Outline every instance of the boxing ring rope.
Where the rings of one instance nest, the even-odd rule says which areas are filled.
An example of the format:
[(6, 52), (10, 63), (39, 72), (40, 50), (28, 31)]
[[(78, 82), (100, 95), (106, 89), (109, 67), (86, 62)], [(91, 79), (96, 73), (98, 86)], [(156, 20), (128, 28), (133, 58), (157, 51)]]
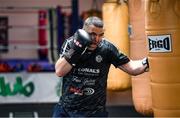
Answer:
[[(20, 45), (10, 45), (7, 47), (1, 47), (0, 45), (0, 50), (6, 49), (10, 50), (14, 50), (23, 49), (23, 51), (26, 50), (31, 50), (36, 49), (34, 50), (43, 49), (50, 49), (50, 46), (46, 46), (32, 45), (27, 44), (29, 45), (24, 45), (18, 44)], [(57, 47), (53, 47), (53, 49), (57, 49)], [(52, 49), (52, 48), (51, 47), (51, 49)]]
[[(21, 6), (21, 7), (14, 6), (10, 6), (2, 7), (1, 5), (0, 10), (27, 10), (32, 9), (30, 10), (34, 9), (38, 9), (36, 10), (43, 9), (47, 9), (54, 8), (54, 9), (57, 7), (31, 7), (33, 6), (29, 7), (25, 6), (27, 7), (23, 6), (25, 7)], [(68, 9), (72, 7), (73, 6), (61, 6), (61, 8), (66, 9)]]
[[(73, 6), (66, 6), (48, 7), (24, 7), (8, 6), (4, 7), (0, 7), (0, 14), (5, 15), (3, 14), (9, 15), (7, 14), (11, 14), (32, 13), (37, 14), (37, 15), (42, 11), (46, 12), (46, 20), (48, 20), (49, 21), (43, 21), (45, 24), (46, 25), (37, 25), (39, 24), (31, 25), (33, 24), (27, 25), (19, 25), (9, 24), (5, 26), (1, 25), (0, 26), (0, 30), (6, 30), (12, 32), (9, 30), (17, 29), (21, 30), (27, 29), (25, 30), (30, 29), (37, 30), (37, 32), (46, 32), (46, 34), (44, 35), (46, 39), (46, 44), (41, 45), (40, 43), (38, 46), (38, 41), (34, 41), (34, 39), (29, 40), (31, 41), (24, 40), (26, 41), (22, 41), (22, 39), (18, 40), (10, 39), (8, 39), (8, 43), (7, 46), (0, 46), (0, 50), (8, 50), (9, 52), (21, 49), (24, 51), (25, 50), (48, 50), (48, 54), (49, 54), (53, 57), (54, 53), (56, 56), (55, 56), (57, 59), (58, 54), (55, 53), (58, 52), (60, 46), (57, 46), (54, 42), (54, 45), (52, 45), (54, 41), (61, 41), (58, 39), (54, 39), (59, 37), (56, 37), (62, 34), (56, 34), (58, 32), (59, 33), (59, 23), (55, 21), (51, 21), (54, 19), (60, 16), (53, 16), (55, 15), (54, 12), (58, 10), (60, 10), (61, 13), (61, 9), (68, 9), (72, 7)], [(3, 43), (1, 40), (0, 44), (1, 43), (6, 45), (6, 42)], [(36, 36), (35, 38), (40, 35), (35, 34)], [(48, 58), (51, 60), (49, 56)], [(62, 13), (59, 14), (63, 14), (63, 11)], [(40, 22), (42, 22), (41, 21), (37, 21)], [(28, 44), (30, 43), (31, 45)], [(55, 61), (54, 59), (53, 62)], [(44, 22), (48, 22), (46, 23)], [(64, 28), (66, 28), (65, 26)], [(54, 33), (55, 31), (56, 33)], [(54, 35), (58, 35), (56, 36)], [(32, 42), (33, 40), (33, 44)], [(50, 15), (52, 16), (49, 16)], [(62, 36), (61, 37), (62, 39)], [(33, 45), (34, 44), (36, 45)]]
[[(7, 30), (16, 28), (21, 29), (25, 29), (23, 28), (27, 29), (25, 28), (36, 29), (44, 29), (49, 30), (50, 27), (45, 25), (45, 26), (29, 25), (7, 25), (9, 26), (4, 27), (6, 26), (0, 26), (0, 30), (9, 29)], [(58, 27), (53, 27), (53, 29), (56, 29)]]
[[(0, 58), (5, 59), (7, 56), (7, 59), (12, 58), (13, 58), (14, 55), (16, 60), (16, 58), (30, 58), (37, 59), (39, 56), (39, 60), (44, 60), (44, 56), (41, 55), (45, 55), (45, 60), (47, 59), (50, 63), (54, 63), (59, 56), (58, 52), (60, 51), (60, 48), (64, 40), (68, 35), (72, 35), (72, 29), (76, 29), (78, 27), (74, 27), (78, 24), (76, 23), (75, 23), (74, 19), (78, 19), (78, 15), (71, 16), (70, 14), (66, 14), (62, 9), (71, 9), (72, 13), (76, 12), (78, 12), (73, 10), (73, 8), (79, 9), (75, 7), (77, 7), (77, 1), (72, 0), (72, 5), (68, 6), (62, 6), (42, 7), (36, 6), (31, 7), (27, 6), (0, 6), (0, 16), (4, 16), (5, 15), (11, 19), (12, 18), (17, 14), (19, 15), (24, 14), (28, 15), (29, 14), (37, 15), (32, 17), (38, 18), (38, 22), (33, 20), (36, 24), (25, 24), (26, 20), (24, 23), (15, 25), (14, 21), (9, 23), (10, 19), (6, 25), (0, 25), (0, 30), (6, 32), (7, 38), (1, 41), (0, 50)], [(18, 53), (19, 49), (23, 51), (20, 56), (18, 56), (13, 53)], [(16, 37), (12, 36), (16, 32), (16, 30), (19, 36)], [(25, 33), (21, 38), (21, 31)], [(30, 37), (26, 39), (25, 35), (30, 36)], [(64, 23), (63, 18), (64, 20), (66, 19), (65, 25), (62, 23)], [(32, 56), (27, 56), (28, 52)], [(40, 21), (42, 16), (43, 20), (44, 21)], [(68, 26), (67, 23), (71, 23)], [(13, 33), (10, 36), (9, 33)], [(13, 15), (9, 17), (8, 15)], [(29, 32), (32, 34), (27, 34)], [(7, 42), (2, 42), (2, 41), (6, 41)], [(26, 56), (28, 57), (22, 57)], [(69, 28), (68, 30), (66, 29)]]
[[(3, 7), (1, 5), (0, 10), (0, 14), (13, 13), (20, 13), (18, 14), (23, 13), (37, 13), (39, 9), (40, 10), (43, 10), (56, 9), (56, 7), (24, 7), (20, 6), (22, 7), (13, 6), (9, 6)], [(62, 9), (69, 9), (73, 6), (61, 6)]]

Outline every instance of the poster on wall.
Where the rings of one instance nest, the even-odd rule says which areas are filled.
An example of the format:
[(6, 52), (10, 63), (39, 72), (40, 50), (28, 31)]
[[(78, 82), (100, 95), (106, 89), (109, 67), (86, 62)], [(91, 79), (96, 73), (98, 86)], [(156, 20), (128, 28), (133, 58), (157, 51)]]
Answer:
[(0, 53), (3, 53), (8, 51), (8, 17), (6, 17), (0, 16)]
[(61, 79), (58, 77), (53, 73), (27, 73), (23, 72), (25, 73), (5, 73), (0, 74), (0, 103), (6, 104), (13, 103), (51, 103), (58, 102), (59, 98), (59, 96), (61, 96)]

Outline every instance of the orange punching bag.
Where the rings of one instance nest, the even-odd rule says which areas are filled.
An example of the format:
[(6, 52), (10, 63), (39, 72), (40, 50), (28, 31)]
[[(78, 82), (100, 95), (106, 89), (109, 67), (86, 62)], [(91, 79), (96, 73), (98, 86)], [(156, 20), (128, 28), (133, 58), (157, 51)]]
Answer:
[(146, 0), (145, 3), (145, 10), (146, 14), (145, 19), (145, 26), (147, 38), (148, 48), (148, 52), (150, 67), (150, 74), (152, 93), (152, 100), (154, 115), (156, 117), (180, 117), (180, 45), (179, 47), (180, 41), (180, 1), (178, 0)]
[(92, 3), (91, 9), (87, 11), (83, 12), (81, 16), (84, 22), (88, 17), (92, 16), (96, 16), (100, 18), (102, 18), (102, 13), (99, 9), (98, 11), (98, 4), (97, 0), (93, 0)]
[[(105, 2), (103, 5), (103, 18), (105, 30), (105, 36), (108, 40), (114, 44), (124, 53), (128, 56), (129, 56), (129, 48), (128, 29), (128, 8), (127, 3), (123, 2), (123, 0), (119, 3), (117, 1), (109, 2)], [(131, 83), (130, 76), (126, 73), (116, 68), (112, 65), (111, 65), (109, 73), (107, 82), (107, 86), (108, 90), (113, 90), (117, 91), (126, 90), (126, 89), (131, 87)]]
[[(128, 3), (129, 1), (128, 7), (129, 5), (129, 12), (131, 29), (130, 36), (130, 55), (131, 59), (136, 60), (141, 59), (148, 56), (147, 48), (145, 32), (145, 13), (144, 6), (145, 0), (129, 0)], [(149, 72), (147, 72), (137, 76), (132, 76), (132, 95), (133, 101), (136, 111), (137, 111), (142, 114), (148, 116), (152, 116), (153, 112), (152, 107), (152, 101), (151, 94), (150, 81)]]

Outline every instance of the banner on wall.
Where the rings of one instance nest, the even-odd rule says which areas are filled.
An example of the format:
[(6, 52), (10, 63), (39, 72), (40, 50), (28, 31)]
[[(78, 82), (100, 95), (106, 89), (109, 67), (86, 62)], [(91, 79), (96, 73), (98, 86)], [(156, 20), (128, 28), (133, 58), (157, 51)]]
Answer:
[(61, 94), (61, 79), (56, 76), (55, 73), (32, 73), (34, 74), (27, 73), (23, 72), (25, 73), (12, 73), (6, 74), (8, 73), (0, 74), (0, 103), (43, 103), (58, 102), (59, 98), (59, 97)]

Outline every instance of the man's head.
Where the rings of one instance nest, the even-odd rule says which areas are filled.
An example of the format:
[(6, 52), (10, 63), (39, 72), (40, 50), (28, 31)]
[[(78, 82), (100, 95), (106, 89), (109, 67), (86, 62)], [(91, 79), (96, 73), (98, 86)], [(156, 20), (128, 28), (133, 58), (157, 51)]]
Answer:
[(86, 19), (84, 23), (83, 28), (86, 32), (88, 32), (91, 37), (92, 41), (92, 43), (89, 48), (91, 50), (97, 49), (96, 48), (102, 39), (104, 35), (104, 31), (103, 22), (100, 18), (96, 17), (90, 17)]

